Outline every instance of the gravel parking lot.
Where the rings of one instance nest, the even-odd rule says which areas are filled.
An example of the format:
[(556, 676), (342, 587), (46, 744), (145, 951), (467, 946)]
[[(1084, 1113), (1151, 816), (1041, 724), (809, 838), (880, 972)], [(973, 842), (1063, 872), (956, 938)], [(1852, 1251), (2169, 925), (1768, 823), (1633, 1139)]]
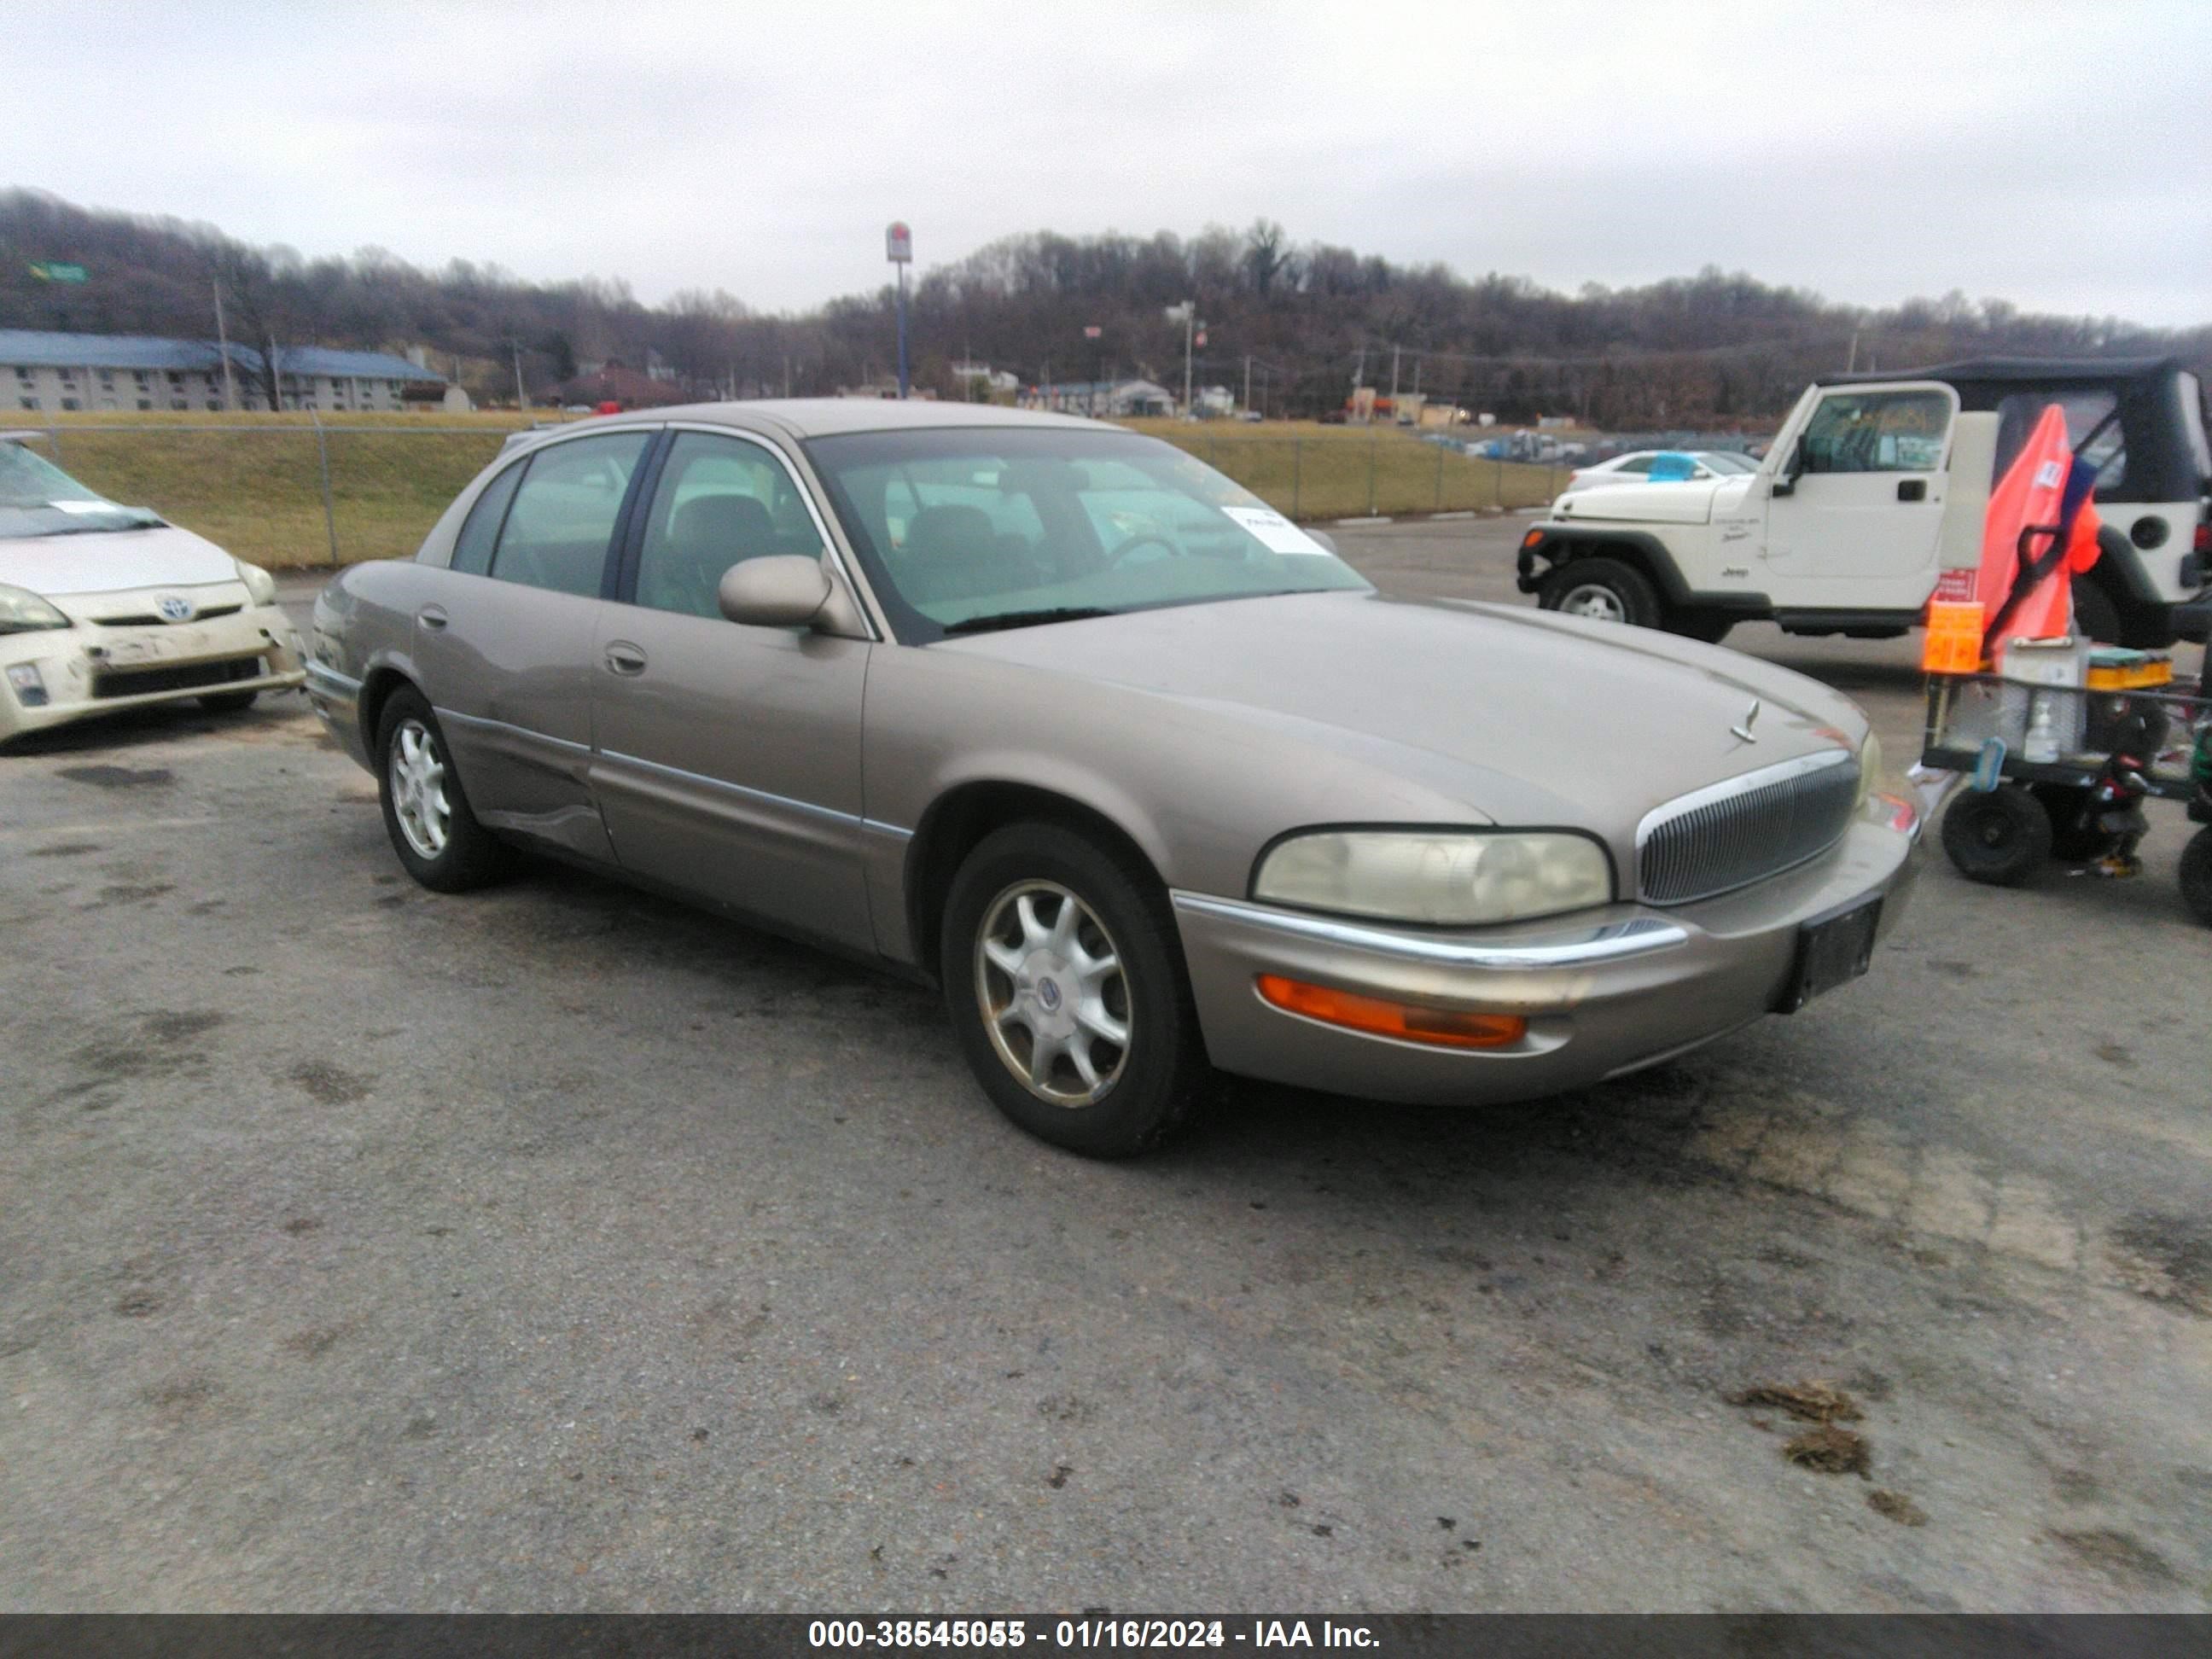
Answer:
[[(0, 889), (8, 1091), (0, 1137), (0, 1608), (937, 1609), (2204, 1609), (2212, 1605), (2212, 1083), (2202, 988), (2212, 945), (2174, 889), (2182, 813), (2157, 805), (2142, 881), (1975, 889), (1936, 857), (1870, 978), (1682, 1060), (1615, 1085), (1507, 1112), (1420, 1111), (1243, 1085), (1174, 1152), (1127, 1167), (1085, 1164), (1026, 1141), (985, 1103), (927, 993), (597, 879), (544, 868), (484, 896), (440, 898), (407, 883), (386, 843), (372, 786), (288, 696), (238, 718), (162, 713), (55, 735), (0, 759)], [(1515, 519), (1345, 530), (1344, 552), (1389, 591), (1510, 600)], [(1729, 643), (1832, 678), (1872, 709), (1893, 761), (1917, 747), (1915, 643), (1799, 642), (1753, 626)], [(1814, 1426), (1743, 1390), (1828, 1381), (1854, 1401), (1865, 1476), (1791, 1462), (1784, 1444)]]

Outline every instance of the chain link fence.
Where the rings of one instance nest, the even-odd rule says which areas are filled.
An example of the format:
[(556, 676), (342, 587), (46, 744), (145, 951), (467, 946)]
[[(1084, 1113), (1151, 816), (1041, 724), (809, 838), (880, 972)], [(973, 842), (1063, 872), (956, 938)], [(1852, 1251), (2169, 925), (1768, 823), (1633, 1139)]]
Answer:
[[(155, 423), (66, 422), (38, 428), (34, 443), (87, 486), (124, 503), (147, 507), (249, 561), (274, 568), (308, 568), (411, 555), (452, 499), (501, 451), (514, 422), (400, 419), (389, 423), (217, 420)], [(1317, 428), (1290, 435), (1183, 427), (1155, 434), (1205, 460), (1290, 517), (1302, 521), (1527, 507), (1551, 501), (1566, 482), (1564, 470), (1467, 456), (1459, 445), (1427, 442), (1386, 428)]]

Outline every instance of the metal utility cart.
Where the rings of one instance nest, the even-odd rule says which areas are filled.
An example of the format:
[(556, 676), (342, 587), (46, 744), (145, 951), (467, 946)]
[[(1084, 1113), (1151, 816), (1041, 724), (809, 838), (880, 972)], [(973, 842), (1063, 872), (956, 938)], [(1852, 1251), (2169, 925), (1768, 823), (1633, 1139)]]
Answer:
[[(2093, 797), (2123, 736), (2134, 736), (2147, 763), (2137, 771), (2148, 797), (2185, 802), (2192, 820), (2212, 826), (2212, 708), (2203, 681), (2176, 678), (2155, 684), (2130, 684), (2128, 673), (2091, 671), (2085, 684), (2037, 684), (1993, 673), (1936, 674), (1929, 679), (1922, 759), (1926, 766), (1970, 776), (1945, 815), (1941, 839), (1953, 864), (1970, 879), (2005, 886), (2024, 882), (2051, 859), (2080, 863), (2100, 856), (2109, 840), (2090, 809)], [(2198, 919), (2212, 927), (2212, 827), (2197, 831), (2185, 847), (2179, 873), (2183, 896)]]

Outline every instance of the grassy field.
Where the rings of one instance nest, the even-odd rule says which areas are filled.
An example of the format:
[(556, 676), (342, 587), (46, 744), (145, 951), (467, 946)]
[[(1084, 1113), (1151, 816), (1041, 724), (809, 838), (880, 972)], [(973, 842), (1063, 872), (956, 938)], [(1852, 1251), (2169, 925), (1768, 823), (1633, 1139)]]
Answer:
[[(318, 430), (307, 416), (105, 414), (41, 417), (60, 464), (89, 486), (123, 502), (149, 507), (246, 559), (274, 568), (332, 563), (331, 532), (324, 513)], [(1473, 460), (1397, 430), (1284, 422), (1250, 425), (1155, 421), (1129, 422), (1202, 458), (1282, 511), (1304, 520), (1532, 505), (1550, 499), (1565, 476), (1542, 467)], [(327, 453), (338, 561), (410, 556), (458, 491), (497, 453), (507, 434), (526, 422), (514, 413), (459, 415), (326, 415), (319, 441)]]

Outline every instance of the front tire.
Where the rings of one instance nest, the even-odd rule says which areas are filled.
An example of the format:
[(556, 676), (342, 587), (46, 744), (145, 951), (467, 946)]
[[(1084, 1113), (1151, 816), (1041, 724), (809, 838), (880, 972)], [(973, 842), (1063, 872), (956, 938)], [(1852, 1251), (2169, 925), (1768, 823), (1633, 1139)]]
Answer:
[(1539, 590), (1539, 606), (1565, 614), (1645, 627), (1657, 627), (1662, 616), (1658, 599), (1650, 581), (1638, 571), (1620, 561), (1601, 556), (1587, 556), (1570, 560), (1547, 574)]
[(479, 823), (470, 806), (441, 728), (426, 700), (410, 686), (392, 693), (380, 719), (378, 748), (380, 804), (387, 832), (399, 860), (413, 878), (428, 890), (453, 893), (483, 886), (503, 877), (512, 866), (513, 853)]
[(2016, 885), (2030, 878), (2051, 854), (2051, 821), (2043, 805), (2021, 786), (2007, 783), (1986, 793), (1970, 790), (1957, 797), (1946, 813), (1942, 830), (1942, 846), (1955, 867), (1970, 879), (1991, 885)]
[(1012, 1122), (1041, 1139), (1088, 1157), (1127, 1158), (1161, 1146), (1190, 1120), (1208, 1070), (1172, 915), (1154, 875), (1130, 855), (1057, 823), (1021, 823), (994, 831), (971, 852), (953, 879), (945, 906), (940, 951), (941, 979), (956, 1037), (982, 1089)]
[(1731, 631), (1735, 619), (1723, 612), (1685, 611), (1678, 610), (1671, 614), (1667, 623), (1668, 630), (1681, 636), (1708, 644), (1718, 644)]

